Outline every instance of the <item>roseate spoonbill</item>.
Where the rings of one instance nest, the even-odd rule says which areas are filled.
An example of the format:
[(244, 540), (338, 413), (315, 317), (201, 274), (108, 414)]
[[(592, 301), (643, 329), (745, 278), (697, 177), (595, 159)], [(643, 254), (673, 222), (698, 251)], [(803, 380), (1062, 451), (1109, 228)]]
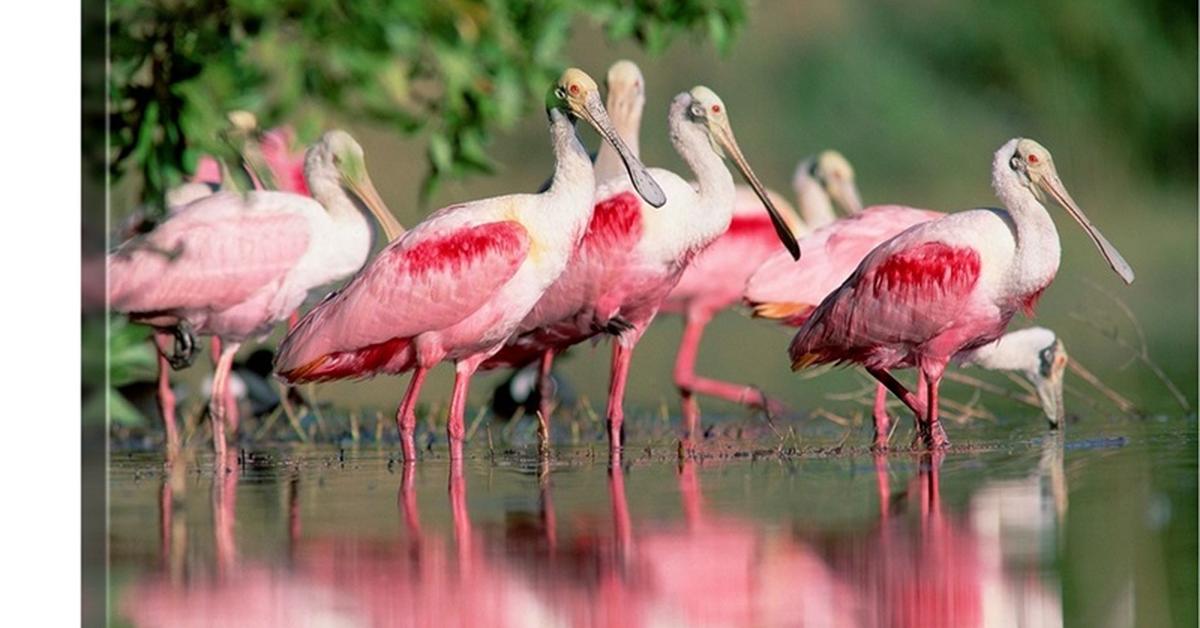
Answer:
[[(301, 304), (311, 289), (340, 279), (360, 268), (370, 251), (371, 228), (359, 209), (356, 198), (384, 225), (392, 224), (383, 216), (388, 213), (367, 175), (361, 147), (344, 131), (329, 131), (307, 153), (305, 173), (313, 198), (284, 192), (217, 193), (191, 203), (150, 232), (127, 242), (108, 256), (110, 307), (158, 330), (185, 329), (178, 337), (186, 336), (188, 329), (200, 334), (218, 336), (225, 340), (216, 368), (209, 406), (218, 464), (224, 460), (225, 394), (234, 355), (244, 339), (264, 335)], [(178, 446), (174, 425), (167, 424), (169, 447)]]
[[(668, 189), (668, 203), (659, 210), (647, 210), (629, 190), (629, 180), (615, 179), (595, 193), (598, 201), (583, 241), (564, 272), (520, 325), (519, 335), (485, 364), (485, 368), (523, 365), (540, 358), (546, 375), (555, 353), (604, 332), (614, 336), (607, 415), (611, 455), (619, 458), (623, 417), (622, 401), (633, 349), (694, 254), (726, 231), (732, 219), (735, 190), (732, 177), (717, 150), (725, 150), (761, 198), (778, 236), (796, 257), (800, 256), (794, 235), (748, 165), (734, 137), (724, 103), (711, 89), (699, 86), (674, 97), (667, 118), (674, 147), (696, 175), (696, 185), (663, 169), (651, 169), (656, 179)], [(546, 438), (546, 416), (542, 416), (542, 435)]]
[[(541, 413), (542, 417), (549, 416), (551, 404), (566, 401), (560, 394), (559, 381), (549, 372), (550, 364), (532, 364), (513, 370), (512, 374), (492, 392), (492, 410), (495, 415), (507, 419), (513, 417), (518, 408), (528, 408), (530, 414)], [(640, 157), (638, 132), (645, 101), (644, 80), (639, 67), (632, 61), (620, 60), (610, 66), (606, 76), (606, 107), (615, 130), (633, 155)], [(594, 164), (595, 180), (598, 188), (615, 177), (625, 176), (625, 169), (616, 151), (606, 143), (602, 143), (595, 156)], [(542, 190), (549, 186), (548, 180)]]
[[(807, 255), (797, 263), (784, 254), (775, 253), (755, 271), (747, 282), (744, 296), (758, 317), (776, 319), (788, 326), (801, 326), (824, 297), (841, 285), (872, 249), (915, 225), (945, 217), (942, 213), (902, 206), (889, 205), (871, 207), (857, 215), (837, 221), (817, 230), (800, 242)], [(1053, 332), (1041, 327), (1040, 331), (1013, 332), (1011, 341), (1004, 336), (991, 345), (978, 348), (978, 357), (962, 356), (957, 361), (973, 363), (990, 370), (1020, 370), (1035, 386), (1044, 411), (1053, 428), (1063, 418), (1062, 395), (1062, 372), (1067, 360), (1067, 354)], [(874, 415), (876, 448), (887, 448), (890, 420), (886, 411), (886, 388), (881, 384), (877, 387)]]
[[(303, 168), (304, 150), (295, 150), (293, 129), (283, 126), (258, 134), (256, 117), (247, 112), (236, 111), (229, 114), (231, 128), (226, 132), (229, 140), (237, 145), (241, 165), (256, 186), (267, 185), (267, 189), (276, 189), (276, 183), (282, 183), (284, 191), (308, 194), (307, 184), (303, 184)], [(159, 410), (167, 430), (168, 452), (176, 443), (175, 398), (169, 381), (169, 369), (181, 369), (191, 364), (194, 339), (177, 328), (170, 330), (156, 328), (152, 339), (158, 356), (157, 393)], [(168, 190), (164, 199), (168, 218), (193, 202), (222, 190), (238, 192), (235, 179), (223, 163), (211, 156), (204, 156), (199, 161), (196, 171), (188, 182)], [(119, 229), (122, 241), (150, 231), (158, 223), (141, 211), (134, 211)], [(229, 395), (226, 400), (226, 414), (230, 430), (236, 430), (238, 411), (236, 399)], [(211, 348), (214, 368), (221, 352), (219, 338), (213, 335)], [(389, 213), (385, 218), (395, 221)]]
[[(1047, 193), (1083, 227), (1115, 272), (1128, 284), (1134, 280), (1134, 271), (1084, 214), (1061, 183), (1049, 152), (1034, 140), (1019, 138), (1008, 141), (994, 155), (992, 182), (996, 193), (1007, 209), (978, 209), (957, 213), (913, 227), (874, 249), (839, 288), (826, 297), (803, 325), (788, 348), (794, 370), (821, 363), (850, 362), (862, 365), (920, 417), (918, 434), (928, 448), (944, 448), (949, 444), (938, 418), (938, 393), (945, 366), (959, 352), (978, 348), (999, 338), (1018, 308), (1029, 312), (1057, 273), (1061, 248), (1053, 221), (1039, 199)], [(925, 400), (918, 399), (890, 375), (889, 369), (916, 366), (925, 380)]]
[[(699, 419), (699, 408), (694, 395), (704, 394), (776, 413), (783, 409), (755, 387), (702, 377), (695, 374), (695, 363), (705, 327), (718, 312), (739, 302), (748, 279), (758, 266), (774, 254), (796, 263), (780, 244), (762, 209), (762, 202), (748, 188), (738, 186), (733, 219), (727, 231), (695, 257), (663, 304), (661, 312), (683, 314), (685, 321), (674, 369), (674, 380), (681, 396), (681, 409), (685, 439), (695, 432)], [(835, 151), (828, 150), (799, 164), (793, 182), (802, 220), (796, 220), (785, 200), (772, 196), (775, 203), (791, 220), (792, 232), (801, 238), (816, 224), (824, 224), (834, 218), (831, 199), (852, 215), (862, 210), (852, 168), (844, 157)], [(807, 254), (799, 264), (808, 264)]]
[(583, 118), (622, 155), (638, 193), (656, 206), (667, 202), (663, 192), (616, 134), (600, 99), (596, 83), (580, 69), (566, 70), (546, 97), (556, 164), (552, 185), (542, 194), (511, 195), (450, 206), (437, 212), (387, 247), (342, 290), (309, 312), (282, 343), (275, 370), (288, 382), (321, 381), (415, 371), (396, 415), (406, 459), (414, 459), (415, 403), (427, 371), (442, 360), (454, 360), (456, 374), (448, 424), (451, 458), (462, 458), (466, 394), (470, 379), (480, 364), (503, 346), (543, 293), (560, 276), (591, 218), (595, 182), (592, 163), (576, 135), (573, 118)]

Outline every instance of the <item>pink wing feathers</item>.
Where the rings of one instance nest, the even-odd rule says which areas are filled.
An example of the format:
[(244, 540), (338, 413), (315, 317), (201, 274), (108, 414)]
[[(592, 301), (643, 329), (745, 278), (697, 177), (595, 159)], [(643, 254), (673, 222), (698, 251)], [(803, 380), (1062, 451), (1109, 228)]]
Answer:
[(974, 248), (954, 246), (935, 240), (911, 241), (907, 238), (898, 238), (882, 245), (867, 257), (848, 280), (821, 303), (793, 339), (789, 351), (795, 369), (822, 363), (851, 360), (874, 367), (889, 368), (905, 362), (911, 348), (923, 344), (945, 331), (943, 322), (957, 318), (942, 312), (957, 312), (964, 308), (980, 274), (980, 256)]
[(625, 190), (608, 196), (594, 205), (593, 213), (577, 251), (562, 274), (542, 296), (522, 324), (525, 333), (515, 337), (480, 367), (485, 370), (503, 367), (519, 367), (537, 358), (545, 349), (556, 346), (566, 346), (587, 339), (596, 333), (591, 324), (594, 316), (582, 316), (584, 311), (594, 306), (621, 277), (625, 269), (624, 262), (636, 247), (642, 236), (641, 199), (632, 192)]
[(148, 234), (128, 241), (108, 257), (110, 281), (109, 298), (113, 310), (131, 313), (143, 313), (193, 309), (222, 310), (243, 302), (265, 285), (286, 275), (308, 248), (310, 235), (308, 219), (298, 213), (264, 210), (246, 212), (244, 199), (237, 194), (223, 193), (207, 197), (191, 204)]
[(394, 353), (401, 350), (418, 334), (443, 329), (460, 322), (484, 304), (514, 275), (529, 254), (530, 238), (522, 225), (511, 220), (439, 231), (414, 230), (387, 247), (342, 290), (310, 311), (281, 344), (276, 370), (290, 381), (310, 381), (373, 375)]
[(723, 307), (735, 303), (741, 296), (749, 276), (758, 266), (777, 252), (791, 258), (777, 236), (772, 221), (760, 207), (757, 213), (745, 215), (735, 214), (726, 232), (695, 256), (688, 265), (661, 308), (663, 312), (682, 312), (692, 303), (703, 303), (713, 307)]
[(774, 254), (755, 271), (746, 284), (744, 298), (754, 308), (756, 316), (783, 320), (786, 324), (800, 326), (824, 298), (844, 282), (873, 249), (915, 225), (935, 220), (945, 215), (938, 212), (901, 206), (874, 206), (856, 215), (839, 220), (819, 229), (800, 241), (804, 255), (798, 262), (785, 252)]

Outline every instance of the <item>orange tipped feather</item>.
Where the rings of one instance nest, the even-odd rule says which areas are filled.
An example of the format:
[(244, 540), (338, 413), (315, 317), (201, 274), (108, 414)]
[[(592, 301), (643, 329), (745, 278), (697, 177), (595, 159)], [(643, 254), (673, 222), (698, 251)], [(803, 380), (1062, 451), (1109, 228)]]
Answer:
[(814, 308), (812, 305), (803, 303), (789, 302), (769, 302), (765, 303), (759, 303), (754, 305), (753, 313), (755, 317), (771, 319), (786, 319), (804, 315)]

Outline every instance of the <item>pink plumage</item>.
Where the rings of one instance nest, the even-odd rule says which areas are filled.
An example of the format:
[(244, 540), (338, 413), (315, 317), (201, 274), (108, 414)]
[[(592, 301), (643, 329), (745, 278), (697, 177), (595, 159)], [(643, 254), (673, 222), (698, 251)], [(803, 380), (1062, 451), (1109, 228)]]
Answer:
[(660, 200), (664, 193), (615, 137), (599, 100), (594, 81), (579, 70), (568, 69), (550, 94), (560, 103), (548, 109), (556, 163), (554, 179), (543, 193), (509, 195), (451, 206), (438, 211), (391, 244), (339, 292), (318, 305), (283, 339), (276, 363), (276, 372), (289, 381), (318, 381), (414, 371), (396, 416), (406, 460), (415, 459), (415, 404), (427, 371), (443, 360), (455, 362), (456, 375), (447, 424), (451, 459), (462, 459), (465, 436), (464, 416), (469, 382), (478, 366), (506, 342), (548, 287), (561, 275), (592, 214), (592, 194), (595, 184), (592, 164), (578, 139), (571, 116), (584, 117), (609, 141), (617, 144), (641, 194)]
[[(1127, 283), (1133, 280), (1133, 270), (1082, 213), (1060, 181), (1048, 151), (1034, 141), (1017, 138), (1003, 145), (993, 156), (993, 188), (1008, 209), (979, 209), (956, 213), (914, 226), (876, 247), (841, 286), (827, 296), (802, 325), (788, 349), (795, 369), (828, 362), (853, 362), (863, 366), (920, 417), (918, 433), (928, 447), (939, 448), (949, 445), (938, 418), (940, 380), (947, 364), (959, 354), (998, 339), (1018, 309), (1029, 309), (1057, 274), (1061, 249), (1055, 225), (1039, 200), (1044, 193), (1064, 207), (1087, 232), (1111, 266)], [(924, 396), (913, 395), (889, 374), (890, 368), (917, 367), (922, 377)]]
[(296, 148), (295, 130), (288, 126), (282, 126), (270, 130), (264, 133), (260, 140), (260, 147), (265, 162), (280, 190), (300, 194), (309, 195), (308, 185), (304, 175), (304, 152), (302, 147)]
[(767, 318), (779, 319), (786, 324), (800, 326), (821, 301), (848, 278), (871, 250), (911, 227), (946, 215), (934, 211), (894, 205), (872, 206), (857, 215), (841, 219), (817, 230), (800, 241), (806, 254), (797, 262), (785, 253), (774, 253), (754, 271), (744, 286), (744, 299), (755, 308), (756, 315)]
[[(155, 341), (160, 352), (168, 350), (169, 330), (182, 339), (193, 333), (214, 337), (214, 348), (222, 346), (213, 379), (210, 406), (218, 465), (223, 463), (225, 418), (234, 426), (226, 393), (233, 357), (242, 341), (265, 334), (296, 311), (312, 289), (340, 279), (361, 267), (369, 252), (372, 231), (355, 201), (348, 197), (347, 187), (353, 187), (376, 217), (387, 216), (366, 176), (361, 147), (345, 133), (332, 130), (310, 151), (305, 175), (320, 191), (316, 199), (296, 193), (265, 191), (212, 193), (208, 188), (197, 187), (181, 195), (193, 199), (172, 206), (171, 216), (151, 231), (129, 240), (108, 256), (110, 306), (134, 320), (155, 327)], [(178, 444), (168, 396), (160, 393), (162, 410), (167, 428), (169, 457)], [(160, 391), (169, 391), (164, 357), (160, 356)], [(211, 177), (215, 161), (202, 161), (198, 178)], [(341, 173), (339, 164), (355, 164), (351, 174)]]
[(270, 290), (289, 272), (307, 249), (309, 241), (308, 223), (302, 215), (273, 211), (243, 212), (240, 195), (230, 193), (219, 193), (192, 203), (149, 234), (126, 244), (109, 259), (110, 305), (115, 310), (129, 313), (135, 318), (168, 317), (195, 321), (199, 332), (235, 336), (242, 339), (264, 331), (261, 326), (273, 324), (270, 316), (250, 321), (253, 317), (237, 316), (235, 306), (257, 297), (261, 291)]
[[(764, 200), (767, 196), (743, 158), (729, 127), (724, 104), (708, 88), (698, 87), (674, 97), (668, 115), (673, 145), (699, 179), (693, 184), (666, 170), (654, 170), (654, 177), (668, 190), (666, 206), (652, 208), (633, 195), (629, 178), (613, 179), (596, 191), (592, 218), (581, 243), (562, 275), (544, 294), (507, 346), (482, 364), (486, 368), (523, 365), (541, 356), (541, 385), (545, 391), (553, 355), (573, 345), (605, 333), (614, 336), (607, 413), (611, 456), (619, 457), (622, 445), (623, 399), (633, 349), (695, 255), (730, 229), (735, 202), (735, 189), (731, 175), (713, 146), (721, 144)], [(764, 202), (760, 209), (779, 224), (783, 221), (772, 204)], [(542, 435), (546, 436), (548, 407), (543, 396)], [(777, 226), (774, 232), (794, 246), (790, 231), (781, 234)]]
[[(735, 191), (733, 219), (724, 233), (694, 257), (664, 302), (661, 312), (683, 314), (685, 321), (673, 373), (674, 382), (681, 395), (681, 412), (686, 432), (692, 433), (699, 424), (699, 407), (694, 395), (703, 394), (777, 413), (784, 407), (770, 399), (755, 387), (700, 376), (694, 370), (704, 330), (716, 313), (739, 302), (748, 277), (764, 260), (776, 253), (791, 262), (796, 262), (780, 241), (760, 198), (746, 186), (738, 186)], [(802, 226), (789, 209), (787, 213), (794, 221), (794, 232), (800, 235)], [(787, 207), (787, 203), (781, 198), (774, 198), (777, 207)]]
[[(943, 314), (954, 316), (971, 307), (970, 298), (980, 276), (980, 256), (976, 250), (935, 241), (908, 241), (899, 237), (878, 249), (863, 261), (853, 276), (820, 305), (810, 318), (811, 322), (796, 338), (789, 349), (792, 359), (803, 366), (838, 361), (854, 361), (874, 370), (914, 366), (926, 344), (930, 350), (962, 333), (957, 326), (947, 328)], [(985, 344), (999, 337), (1007, 323), (1007, 318), (997, 317), (981, 325), (969, 323), (964, 326), (982, 337), (974, 342)]]
[(530, 236), (518, 222), (502, 221), (443, 230), (417, 227), (385, 249), (346, 287), (310, 311), (281, 345), (276, 367), (281, 376), (293, 382), (330, 380), (347, 377), (369, 377), (383, 372), (400, 373), (413, 367), (412, 342), (422, 335), (438, 337), (438, 348), (452, 359), (481, 349), (477, 342), (445, 343), (441, 339), (481, 335), (482, 330), (455, 327), (470, 317), (472, 325), (489, 320), (493, 317), (480, 314), (480, 308), (505, 308), (500, 292), (529, 254)]
[(694, 257), (664, 302), (661, 311), (665, 313), (685, 314), (689, 309), (700, 308), (714, 313), (740, 301), (747, 279), (759, 265), (774, 254), (783, 256), (795, 263), (776, 235), (772, 224), (757, 196), (747, 188), (738, 186), (735, 198), (734, 214), (727, 231)]
[[(635, 278), (629, 266), (636, 262), (635, 248), (642, 236), (641, 199), (631, 192), (624, 191), (597, 202), (579, 247), (559, 279), (544, 293), (522, 325), (527, 331), (511, 341), (483, 364), (484, 369), (524, 365), (538, 358), (546, 350), (566, 347), (586, 340), (603, 331), (610, 319), (622, 314), (633, 314), (624, 302), (628, 297), (629, 305), (643, 288), (654, 289), (653, 282), (644, 277)], [(661, 281), (672, 281), (672, 277), (663, 277)]]

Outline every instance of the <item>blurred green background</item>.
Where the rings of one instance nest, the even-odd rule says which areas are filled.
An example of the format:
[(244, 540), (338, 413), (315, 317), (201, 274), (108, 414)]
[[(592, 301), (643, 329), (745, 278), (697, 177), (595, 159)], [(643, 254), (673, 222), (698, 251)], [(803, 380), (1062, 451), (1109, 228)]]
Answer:
[[(789, 197), (791, 172), (800, 158), (825, 148), (837, 148), (852, 160), (865, 203), (900, 203), (946, 211), (998, 204), (988, 182), (992, 152), (1011, 136), (1035, 137), (1052, 151), (1065, 185), (1137, 270), (1137, 282), (1127, 288), (1111, 273), (1084, 234), (1060, 211), (1054, 211), (1065, 253), (1059, 276), (1040, 304), (1036, 323), (1056, 329), (1072, 356), (1146, 411), (1176, 414), (1194, 409), (1197, 398), (1197, 158), (1196, 5), (1187, 3), (1127, 0), (983, 3), (932, 0), (883, 2), (877, 1), (751, 2), (725, 56), (712, 45), (713, 25), (677, 35), (665, 52), (653, 56), (628, 38), (614, 44), (596, 20), (578, 19), (564, 35), (566, 54), (551, 65), (579, 65), (597, 78), (619, 57), (639, 63), (648, 81), (641, 150), (646, 164), (684, 170), (669, 144), (663, 123), (671, 96), (698, 83), (714, 88), (727, 103), (741, 146), (765, 183)], [(537, 188), (552, 168), (544, 115), (531, 102), (512, 129), (497, 133), (488, 147), (495, 175), (444, 179), (425, 205), (419, 200), (428, 169), (428, 138), (444, 133), (440, 126), (405, 137), (391, 123), (324, 107), (305, 109), (301, 127), (313, 137), (312, 116), (351, 131), (365, 146), (369, 167), (385, 200), (404, 224), (414, 224), (432, 208), (468, 199)], [(756, 384), (799, 410), (822, 406), (844, 415), (863, 410), (860, 404), (828, 397), (861, 389), (864, 381), (851, 369), (804, 380), (790, 373), (785, 353), (789, 332), (730, 311), (710, 325), (697, 369), (705, 375)], [(670, 373), (681, 325), (677, 317), (661, 317), (637, 348), (628, 393), (629, 405), (655, 411), (664, 402), (678, 412)], [(561, 366), (578, 391), (601, 409), (607, 384), (608, 347), (580, 346)], [(367, 382), (323, 385), (320, 399), (354, 407), (392, 409), (403, 389), (403, 379), (382, 378)], [(111, 206), (116, 219), (136, 205), (144, 187), (136, 173), (116, 181)], [(433, 404), (448, 394), (452, 371), (443, 365), (431, 377), (423, 398)], [(1180, 390), (1175, 396), (1138, 355), (1149, 357)], [(497, 375), (477, 379), (471, 401), (481, 403)], [(714, 400), (701, 400), (709, 414), (738, 410)], [(959, 387), (949, 393), (963, 399), (970, 394)], [(290, 121), (264, 116), (267, 126)], [(1138, 324), (1132, 323), (1117, 300), (1127, 306)], [(1087, 388), (1068, 375), (1068, 387)]]

